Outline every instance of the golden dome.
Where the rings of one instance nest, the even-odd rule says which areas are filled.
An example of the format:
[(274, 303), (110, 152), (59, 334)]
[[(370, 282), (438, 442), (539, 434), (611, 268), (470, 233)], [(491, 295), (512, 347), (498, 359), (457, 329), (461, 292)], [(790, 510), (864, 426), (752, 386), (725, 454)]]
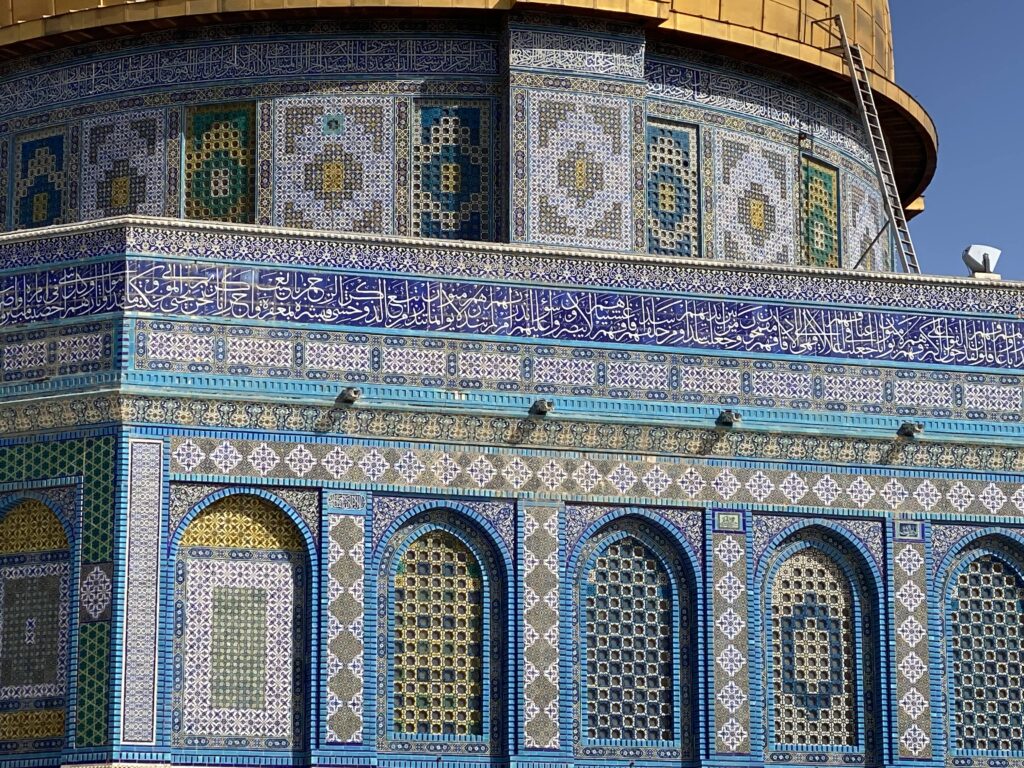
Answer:
[(417, 8), (441, 11), (449, 9), (491, 11), (530, 7), (616, 14), (642, 19), (653, 36), (677, 39), (695, 47), (709, 48), (798, 76), (803, 80), (850, 98), (848, 76), (843, 58), (827, 51), (834, 41), (816, 21), (842, 14), (851, 41), (859, 45), (871, 75), (881, 119), (889, 140), (897, 181), (906, 206), (921, 194), (934, 173), (937, 149), (936, 129), (927, 113), (912, 97), (895, 84), (890, 16), (887, 0), (545, 0), (301, 0), (65, 0), (0, 0), (0, 56), (8, 56), (140, 30), (159, 29), (184, 23), (209, 23), (239, 16), (265, 18), (276, 13), (326, 13), (341, 9), (361, 10)]

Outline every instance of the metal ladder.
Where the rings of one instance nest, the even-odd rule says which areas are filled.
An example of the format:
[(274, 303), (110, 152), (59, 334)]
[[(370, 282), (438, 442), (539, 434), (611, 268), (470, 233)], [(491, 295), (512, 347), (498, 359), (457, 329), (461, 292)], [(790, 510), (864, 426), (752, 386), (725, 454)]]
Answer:
[(828, 48), (827, 52), (841, 54), (845, 57), (865, 130), (871, 141), (871, 152), (875, 170), (886, 200), (887, 222), (858, 260), (856, 268), (871, 249), (887, 227), (891, 226), (904, 272), (920, 274), (920, 268), (896, 184), (887, 145), (884, 137), (868, 75), (859, 45), (850, 43), (841, 14), (813, 22), (833, 37), (838, 36), (825, 24), (834, 23), (837, 28), (840, 45)]

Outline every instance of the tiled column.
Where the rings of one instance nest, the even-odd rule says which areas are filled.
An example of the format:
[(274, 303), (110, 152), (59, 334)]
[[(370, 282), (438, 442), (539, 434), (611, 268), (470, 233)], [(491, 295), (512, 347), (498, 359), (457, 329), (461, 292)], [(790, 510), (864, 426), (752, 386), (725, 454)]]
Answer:
[(716, 756), (750, 754), (750, 688), (748, 596), (748, 556), (744, 513), (737, 511), (713, 510), (712, 517), (710, 571), (712, 580), (711, 601), (713, 622), (712, 653), (714, 661), (712, 674), (714, 698), (713, 709), (714, 726), (713, 752)]
[(896, 520), (894, 542), (893, 595), (892, 607), (895, 632), (895, 690), (897, 706), (897, 753), (900, 760), (928, 760), (933, 757), (931, 733), (932, 712), (930, 686), (928, 592), (926, 559), (927, 555), (923, 523)]
[(326, 558), (326, 573), (324, 621), (326, 625), (323, 653), (326, 685), (325, 738), (326, 745), (360, 745), (363, 741), (364, 649), (364, 630), (365, 600), (364, 581), (366, 541), (365, 524), (366, 495), (357, 492), (324, 490), (323, 500)]

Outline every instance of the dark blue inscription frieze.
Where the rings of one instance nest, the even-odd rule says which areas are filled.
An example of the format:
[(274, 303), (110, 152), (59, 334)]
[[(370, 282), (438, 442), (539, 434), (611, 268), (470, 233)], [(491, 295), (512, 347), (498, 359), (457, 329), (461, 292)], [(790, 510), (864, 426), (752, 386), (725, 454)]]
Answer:
[(597, 291), (299, 271), (286, 269), (138, 261), (130, 263), (126, 309), (166, 315), (293, 322), (406, 331), (653, 346), (686, 349), (984, 367), (1017, 368), (1024, 366), (1024, 324), (1020, 321), (804, 306)]

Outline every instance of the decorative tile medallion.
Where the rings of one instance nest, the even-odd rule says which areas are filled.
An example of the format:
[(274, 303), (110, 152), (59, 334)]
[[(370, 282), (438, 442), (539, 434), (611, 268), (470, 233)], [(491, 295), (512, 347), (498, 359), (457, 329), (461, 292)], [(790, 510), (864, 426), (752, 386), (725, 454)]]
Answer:
[(794, 199), (795, 158), (782, 147), (761, 139), (737, 133), (717, 131), (714, 140), (717, 204), (716, 218), (719, 242), (716, 247), (717, 257), (732, 261), (750, 261), (787, 264), (795, 262), (796, 224), (796, 207)]
[(632, 251), (633, 247), (632, 150), (631, 103), (628, 99), (579, 93), (537, 91), (529, 93), (529, 206), (528, 213), (530, 240), (538, 243), (588, 248)]
[(165, 190), (168, 159), (166, 149), (164, 110), (144, 110), (137, 112), (101, 117), (84, 122), (82, 131), (83, 151), (81, 201), (81, 219), (137, 214), (160, 216), (165, 214)]
[(352, 97), (348, 95), (304, 97), (276, 100), (274, 104), (274, 223), (290, 227), (388, 234), (394, 232), (395, 109), (393, 98), (385, 96)]

